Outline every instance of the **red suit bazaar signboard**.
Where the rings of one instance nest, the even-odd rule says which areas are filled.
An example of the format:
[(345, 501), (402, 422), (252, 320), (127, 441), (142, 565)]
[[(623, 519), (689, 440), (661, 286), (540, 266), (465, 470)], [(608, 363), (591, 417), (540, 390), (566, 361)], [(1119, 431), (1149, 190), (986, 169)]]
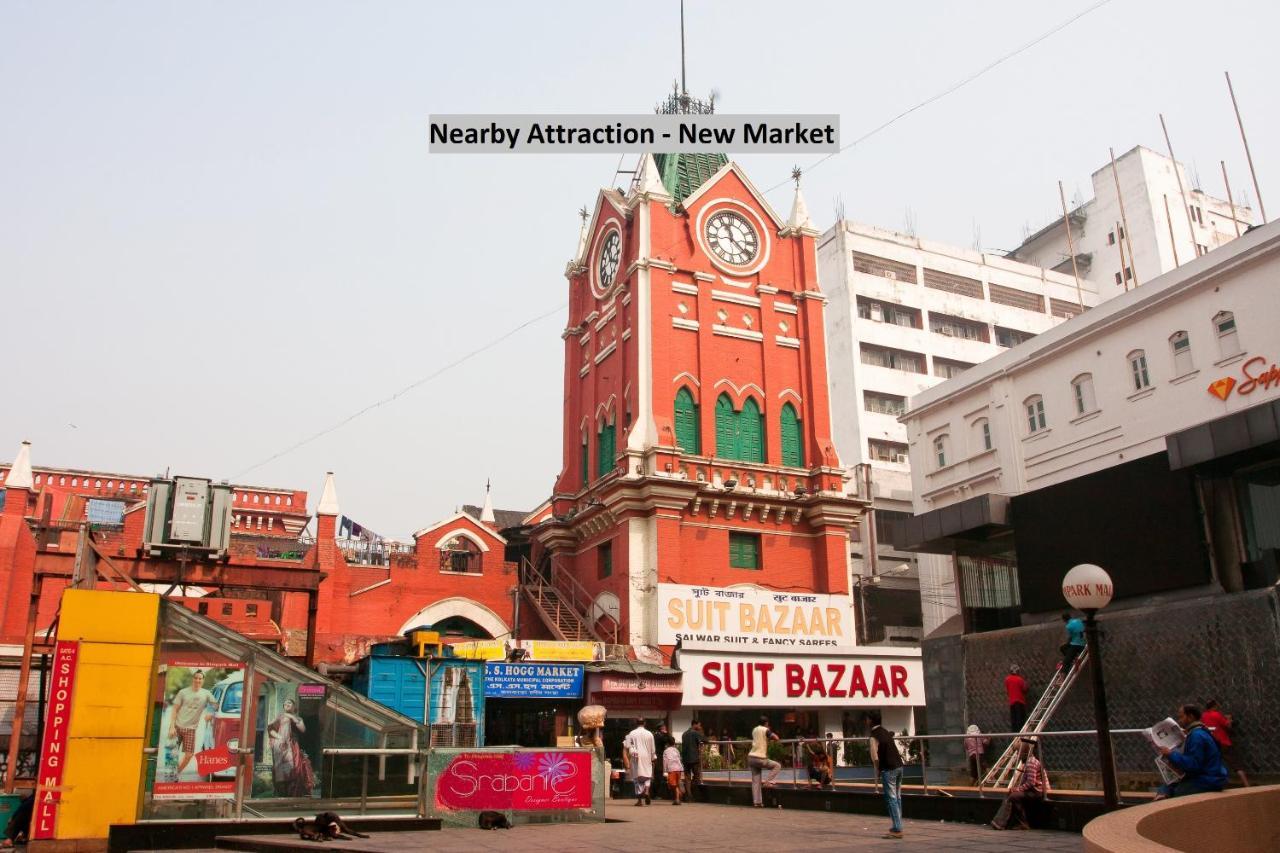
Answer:
[(527, 750), (518, 752), (466, 752), (454, 756), (438, 775), (435, 788), (435, 800), (437, 808), (449, 810), (539, 811), (588, 808), (592, 807), (592, 753), (545, 750)]
[(775, 591), (755, 587), (719, 588), (660, 583), (658, 587), (659, 607), (659, 644), (673, 645), (678, 641), (703, 647), (760, 650), (772, 652), (794, 651), (815, 652), (852, 646), (855, 642), (852, 602), (849, 596)]
[(901, 650), (882, 656), (867, 654), (865, 649), (849, 649), (847, 655), (763, 654), (684, 649), (679, 653), (679, 666), (683, 673), (682, 707), (880, 707), (924, 705), (925, 701), (923, 670), (919, 654)]
[(78, 652), (78, 642), (57, 640), (53, 656), (52, 679), (48, 701), (30, 838), (34, 840), (54, 839), (57, 813), (62, 795), (62, 784)]

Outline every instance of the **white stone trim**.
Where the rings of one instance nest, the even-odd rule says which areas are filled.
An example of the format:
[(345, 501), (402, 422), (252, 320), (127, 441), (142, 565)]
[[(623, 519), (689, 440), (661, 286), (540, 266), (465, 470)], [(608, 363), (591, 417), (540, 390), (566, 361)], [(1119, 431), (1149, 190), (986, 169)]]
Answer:
[(616, 316), (616, 306), (610, 305), (604, 315), (595, 323), (594, 327), (596, 331), (602, 330), (604, 326)]
[(718, 324), (713, 324), (713, 332), (719, 335), (737, 338), (759, 342), (763, 341), (764, 337), (763, 333), (754, 331), (742, 330)]
[(433, 603), (423, 608), (403, 623), (398, 633), (402, 634), (419, 625), (434, 624), (444, 619), (456, 616), (468, 619), (482, 628), (495, 638), (501, 638), (511, 633), (507, 623), (491, 609), (471, 599), (460, 597), (450, 597)]
[(443, 550), (448, 541), (459, 536), (472, 542), (478, 546), (482, 552), (487, 552), (491, 549), (478, 534), (464, 528), (459, 528), (445, 533), (437, 540), (433, 546), (433, 550)]
[(798, 315), (798, 306), (792, 303), (775, 301), (772, 306), (775, 311), (794, 315)]
[(775, 342), (780, 346), (796, 349), (799, 349), (800, 345), (800, 339), (792, 337), (783, 336), (775, 336)]
[(761, 295), (775, 295), (780, 292), (778, 287), (766, 284), (761, 284), (756, 287), (756, 292)]
[(803, 405), (803, 401), (800, 395), (793, 388), (787, 388), (778, 393), (778, 399), (783, 399), (789, 395), (794, 398), (798, 404)]
[(711, 294), (713, 300), (757, 307), (761, 305), (760, 298), (729, 292), (712, 289)]
[(700, 382), (697, 378), (687, 371), (679, 374), (673, 378), (673, 384), (679, 384), (682, 378), (686, 378), (695, 385), (695, 387), (701, 387)]
[(712, 274), (704, 272), (693, 272), (693, 278), (698, 281), (702, 281), (711, 282), (715, 280), (715, 276)]
[(617, 341), (612, 341), (597, 354), (593, 359), (594, 363), (598, 365), (606, 358), (613, 353), (617, 346)]
[(590, 371), (592, 363), (588, 362), (580, 368), (579, 373), (580, 378), (587, 376)]
[(671, 289), (673, 292), (696, 296), (699, 292), (699, 285), (673, 281), (671, 283)]
[(700, 322), (697, 320), (690, 320), (682, 318), (672, 318), (672, 324), (674, 328), (689, 330), (694, 331), (698, 331), (700, 327)]
[(621, 335), (621, 340), (625, 341), (630, 339), (632, 335), (632, 331), (630, 327), (624, 329)]

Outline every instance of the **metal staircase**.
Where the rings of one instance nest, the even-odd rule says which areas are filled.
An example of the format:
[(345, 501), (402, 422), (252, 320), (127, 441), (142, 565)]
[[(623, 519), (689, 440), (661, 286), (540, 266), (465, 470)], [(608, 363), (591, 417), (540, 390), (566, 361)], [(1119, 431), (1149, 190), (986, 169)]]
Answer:
[[(1024, 724), (1020, 734), (1024, 736), (1037, 734), (1043, 731), (1064, 697), (1088, 662), (1088, 650), (1081, 651), (1070, 668), (1057, 671)], [(981, 781), (979, 791), (988, 787), (1005, 789), (1011, 786), (1021, 768), (1019, 757), (1019, 738), (1014, 738)]]
[(610, 614), (597, 612), (593, 598), (577, 580), (552, 562), (549, 567), (550, 577), (544, 576), (527, 559), (522, 561), (520, 568), (520, 589), (525, 599), (534, 609), (546, 627), (557, 640), (580, 641), (592, 641), (616, 644), (620, 626)]

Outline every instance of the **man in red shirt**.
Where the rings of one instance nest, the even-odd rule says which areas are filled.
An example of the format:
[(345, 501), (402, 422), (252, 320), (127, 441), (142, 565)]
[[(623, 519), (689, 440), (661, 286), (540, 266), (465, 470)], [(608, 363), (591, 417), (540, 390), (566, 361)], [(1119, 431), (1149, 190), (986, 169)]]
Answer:
[(1028, 685), (1025, 679), (1021, 674), (1020, 667), (1015, 664), (1009, 668), (1009, 673), (1004, 682), (1009, 704), (1010, 722), (1010, 732), (1020, 732), (1025, 724), (1027, 716), (1027, 693)]
[[(1234, 763), (1233, 758), (1233, 744), (1230, 734), (1232, 726), (1232, 716), (1222, 713), (1215, 699), (1208, 699), (1205, 703), (1205, 709), (1201, 717), (1201, 724), (1210, 730), (1211, 734), (1218, 743), (1224, 764), (1230, 769)], [(1249, 787), (1247, 777), (1242, 769), (1236, 766), (1236, 771), (1243, 785)]]

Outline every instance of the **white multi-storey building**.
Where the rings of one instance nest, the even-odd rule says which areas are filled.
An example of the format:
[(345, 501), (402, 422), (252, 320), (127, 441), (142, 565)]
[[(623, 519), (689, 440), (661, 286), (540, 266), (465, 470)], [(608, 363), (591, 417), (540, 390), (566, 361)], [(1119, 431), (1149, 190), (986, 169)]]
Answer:
[(1239, 591), (1275, 584), (1280, 550), (1280, 303), (1275, 293), (1280, 271), (1280, 224), (1271, 223), (1112, 300), (946, 383), (914, 395), (903, 421), (910, 447), (915, 515), (900, 527), (900, 545), (957, 559), (967, 632), (1015, 626), (1062, 607), (1060, 581), (1067, 568), (1078, 562), (1098, 563), (1112, 572), (1118, 602)]
[[(1139, 146), (1118, 157), (1114, 176), (1109, 162), (1091, 174), (1094, 197), (1075, 207), (1070, 213), (1071, 233), (1079, 275), (1093, 283), (1104, 300), (1156, 277), (1235, 239), (1257, 221), (1251, 208), (1208, 195), (1191, 184), (1184, 166), (1153, 150)], [(1066, 226), (1060, 217), (1029, 237), (1008, 257), (1069, 274), (1073, 273)], [(1130, 232), (1124, 234), (1120, 199)], [(1122, 192), (1117, 196), (1116, 176)], [(1186, 193), (1187, 203), (1184, 209), (1182, 191)]]
[(893, 589), (914, 598), (918, 571), (923, 626), (896, 625), (882, 616), (871, 620), (876, 629), (869, 641), (920, 638), (954, 611), (954, 589), (948, 562), (931, 555), (917, 555), (893, 549), (887, 534), (894, 520), (908, 517), (913, 508), (906, 428), (897, 420), (906, 409), (908, 399), (1051, 328), (1099, 302), (1097, 289), (1089, 280), (1077, 284), (1073, 277), (996, 256), (926, 241), (903, 234), (842, 220), (820, 238), (818, 249), (819, 277), (830, 301), (826, 323), (834, 439), (841, 459), (851, 466), (870, 465), (875, 520), (862, 522), (854, 548), (854, 589), (874, 582), (879, 597)]

